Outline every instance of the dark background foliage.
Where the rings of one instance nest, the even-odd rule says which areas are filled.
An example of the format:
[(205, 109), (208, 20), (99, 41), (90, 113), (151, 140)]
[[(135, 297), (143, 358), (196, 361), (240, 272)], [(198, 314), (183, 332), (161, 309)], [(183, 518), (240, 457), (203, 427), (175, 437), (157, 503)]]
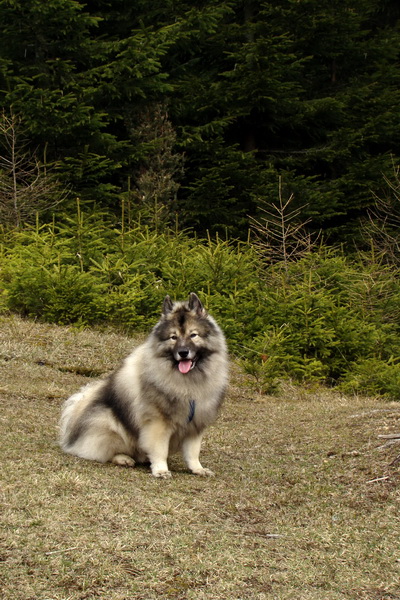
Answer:
[(129, 194), (136, 207), (159, 200), (154, 188), (143, 187), (143, 177), (156, 153), (160, 157), (163, 133), (149, 127), (143, 135), (143, 127), (152, 113), (163, 110), (170, 124), (169, 152), (185, 165), (174, 176), (178, 186), (162, 200), (165, 220), (196, 228), (199, 233), (226, 229), (230, 235), (246, 237), (249, 215), (257, 215), (259, 204), (276, 200), (279, 176), (284, 184), (284, 193), (304, 208), (304, 218), (312, 217), (313, 228), (325, 230), (330, 240), (347, 241), (357, 235), (357, 221), (371, 203), (371, 190), (378, 195), (383, 188), (383, 174), (388, 175), (399, 153), (400, 68), (399, 63), (399, 4), (394, 0), (280, 0), (269, 2), (261, 0), (182, 2), (108, 0), (83, 2), (75, 0), (4, 0), (0, 5), (0, 102), (6, 112), (19, 115), (31, 145), (45, 165), (55, 167), (59, 178), (74, 194), (115, 212), (123, 194)]

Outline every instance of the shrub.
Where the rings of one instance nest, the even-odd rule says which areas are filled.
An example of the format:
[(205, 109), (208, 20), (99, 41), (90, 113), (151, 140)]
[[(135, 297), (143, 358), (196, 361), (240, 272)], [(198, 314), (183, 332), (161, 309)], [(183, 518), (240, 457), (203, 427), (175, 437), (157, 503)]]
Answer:
[[(80, 211), (78, 219), (64, 220), (61, 227), (54, 223), (3, 234), (0, 279), (3, 288), (2, 305), (23, 314), (53, 322), (86, 325), (109, 322), (128, 331), (147, 330), (158, 318), (163, 298), (167, 293), (176, 299), (186, 298), (190, 291), (197, 292), (225, 331), (231, 351), (242, 360), (245, 370), (252, 375), (259, 389), (273, 392), (282, 380), (288, 378), (303, 382), (342, 383), (347, 389), (368, 390), (398, 398), (397, 364), (392, 357), (400, 355), (399, 317), (400, 313), (400, 285), (394, 267), (383, 267), (372, 260), (346, 258), (341, 252), (319, 248), (302, 255), (298, 261), (266, 265), (251, 244), (230, 242), (218, 239), (197, 240), (183, 232), (165, 232), (160, 234), (138, 225), (122, 232), (100, 216), (87, 216)], [(368, 380), (368, 364), (375, 375)]]
[(105, 286), (95, 279), (88, 273), (80, 272), (79, 267), (67, 265), (54, 265), (48, 269), (43, 267), (26, 264), (21, 264), (19, 268), (15, 268), (13, 275), (8, 285), (8, 304), (9, 308), (27, 316), (41, 318), (45, 321), (62, 324), (76, 323), (82, 325), (87, 325), (95, 323), (107, 316), (106, 306), (103, 300), (104, 296)]
[(271, 390), (276, 388), (280, 379), (289, 377), (302, 382), (317, 381), (334, 384), (341, 380), (360, 359), (377, 358), (381, 360), (390, 360), (391, 355), (399, 355), (399, 338), (396, 322), (384, 323), (379, 302), (374, 302), (368, 307), (372, 296), (384, 288), (391, 277), (391, 273), (383, 272), (375, 280), (376, 289), (371, 289), (371, 270), (361, 268), (342, 257), (323, 250), (311, 253), (296, 263), (285, 265), (284, 271), (279, 264), (267, 271), (265, 284), (263, 327), (253, 339), (244, 358), (245, 370), (254, 375), (260, 389)]
[(360, 360), (352, 365), (348, 370), (339, 386), (345, 393), (364, 394), (388, 397), (393, 400), (400, 400), (400, 363), (399, 359), (393, 359), (386, 361), (375, 359)]

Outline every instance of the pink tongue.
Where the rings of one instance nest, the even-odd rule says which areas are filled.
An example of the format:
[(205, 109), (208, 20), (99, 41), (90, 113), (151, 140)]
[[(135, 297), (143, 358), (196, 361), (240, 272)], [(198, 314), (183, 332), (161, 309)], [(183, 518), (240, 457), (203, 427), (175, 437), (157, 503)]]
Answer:
[(192, 364), (192, 361), (190, 360), (180, 360), (178, 364), (179, 371), (183, 374), (185, 374), (189, 372), (191, 368)]

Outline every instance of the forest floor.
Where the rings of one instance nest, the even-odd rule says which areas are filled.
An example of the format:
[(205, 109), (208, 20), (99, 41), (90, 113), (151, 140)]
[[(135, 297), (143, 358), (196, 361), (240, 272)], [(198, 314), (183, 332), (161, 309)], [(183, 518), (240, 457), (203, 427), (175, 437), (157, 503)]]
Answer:
[(400, 405), (374, 398), (346, 397), (330, 390), (301, 388), (288, 385), (278, 397), (257, 395), (237, 365), (233, 365), (231, 387), (219, 419), (205, 436), (201, 462), (216, 472), (216, 478), (202, 479), (188, 473), (179, 455), (171, 459), (172, 480), (154, 480), (147, 467), (129, 469), (82, 460), (62, 453), (57, 444), (57, 425), (62, 401), (83, 384), (115, 367), (136, 341), (111, 331), (80, 330), (25, 321), (14, 316), (1, 316), (0, 320), (1, 484), (2, 516), (0, 558), (2, 600), (129, 600), (133, 599), (216, 600), (244, 599), (345, 600), (400, 600), (400, 474), (399, 445), (386, 445), (382, 435), (400, 432)]

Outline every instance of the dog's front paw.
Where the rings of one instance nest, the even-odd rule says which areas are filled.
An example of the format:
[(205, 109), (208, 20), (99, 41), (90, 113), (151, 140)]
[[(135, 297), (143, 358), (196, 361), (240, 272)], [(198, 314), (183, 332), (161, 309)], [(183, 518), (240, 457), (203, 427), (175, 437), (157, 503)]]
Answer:
[(168, 470), (156, 470), (152, 472), (152, 475), (157, 478), (164, 479), (168, 479), (172, 478), (172, 475), (170, 471)]
[(202, 468), (197, 468), (192, 470), (192, 473), (199, 476), (206, 477), (214, 477), (215, 475), (215, 473), (209, 469), (201, 467)]
[(135, 461), (130, 456), (123, 454), (116, 454), (112, 459), (112, 463), (113, 463), (120, 466), (127, 467), (134, 467), (135, 465)]

